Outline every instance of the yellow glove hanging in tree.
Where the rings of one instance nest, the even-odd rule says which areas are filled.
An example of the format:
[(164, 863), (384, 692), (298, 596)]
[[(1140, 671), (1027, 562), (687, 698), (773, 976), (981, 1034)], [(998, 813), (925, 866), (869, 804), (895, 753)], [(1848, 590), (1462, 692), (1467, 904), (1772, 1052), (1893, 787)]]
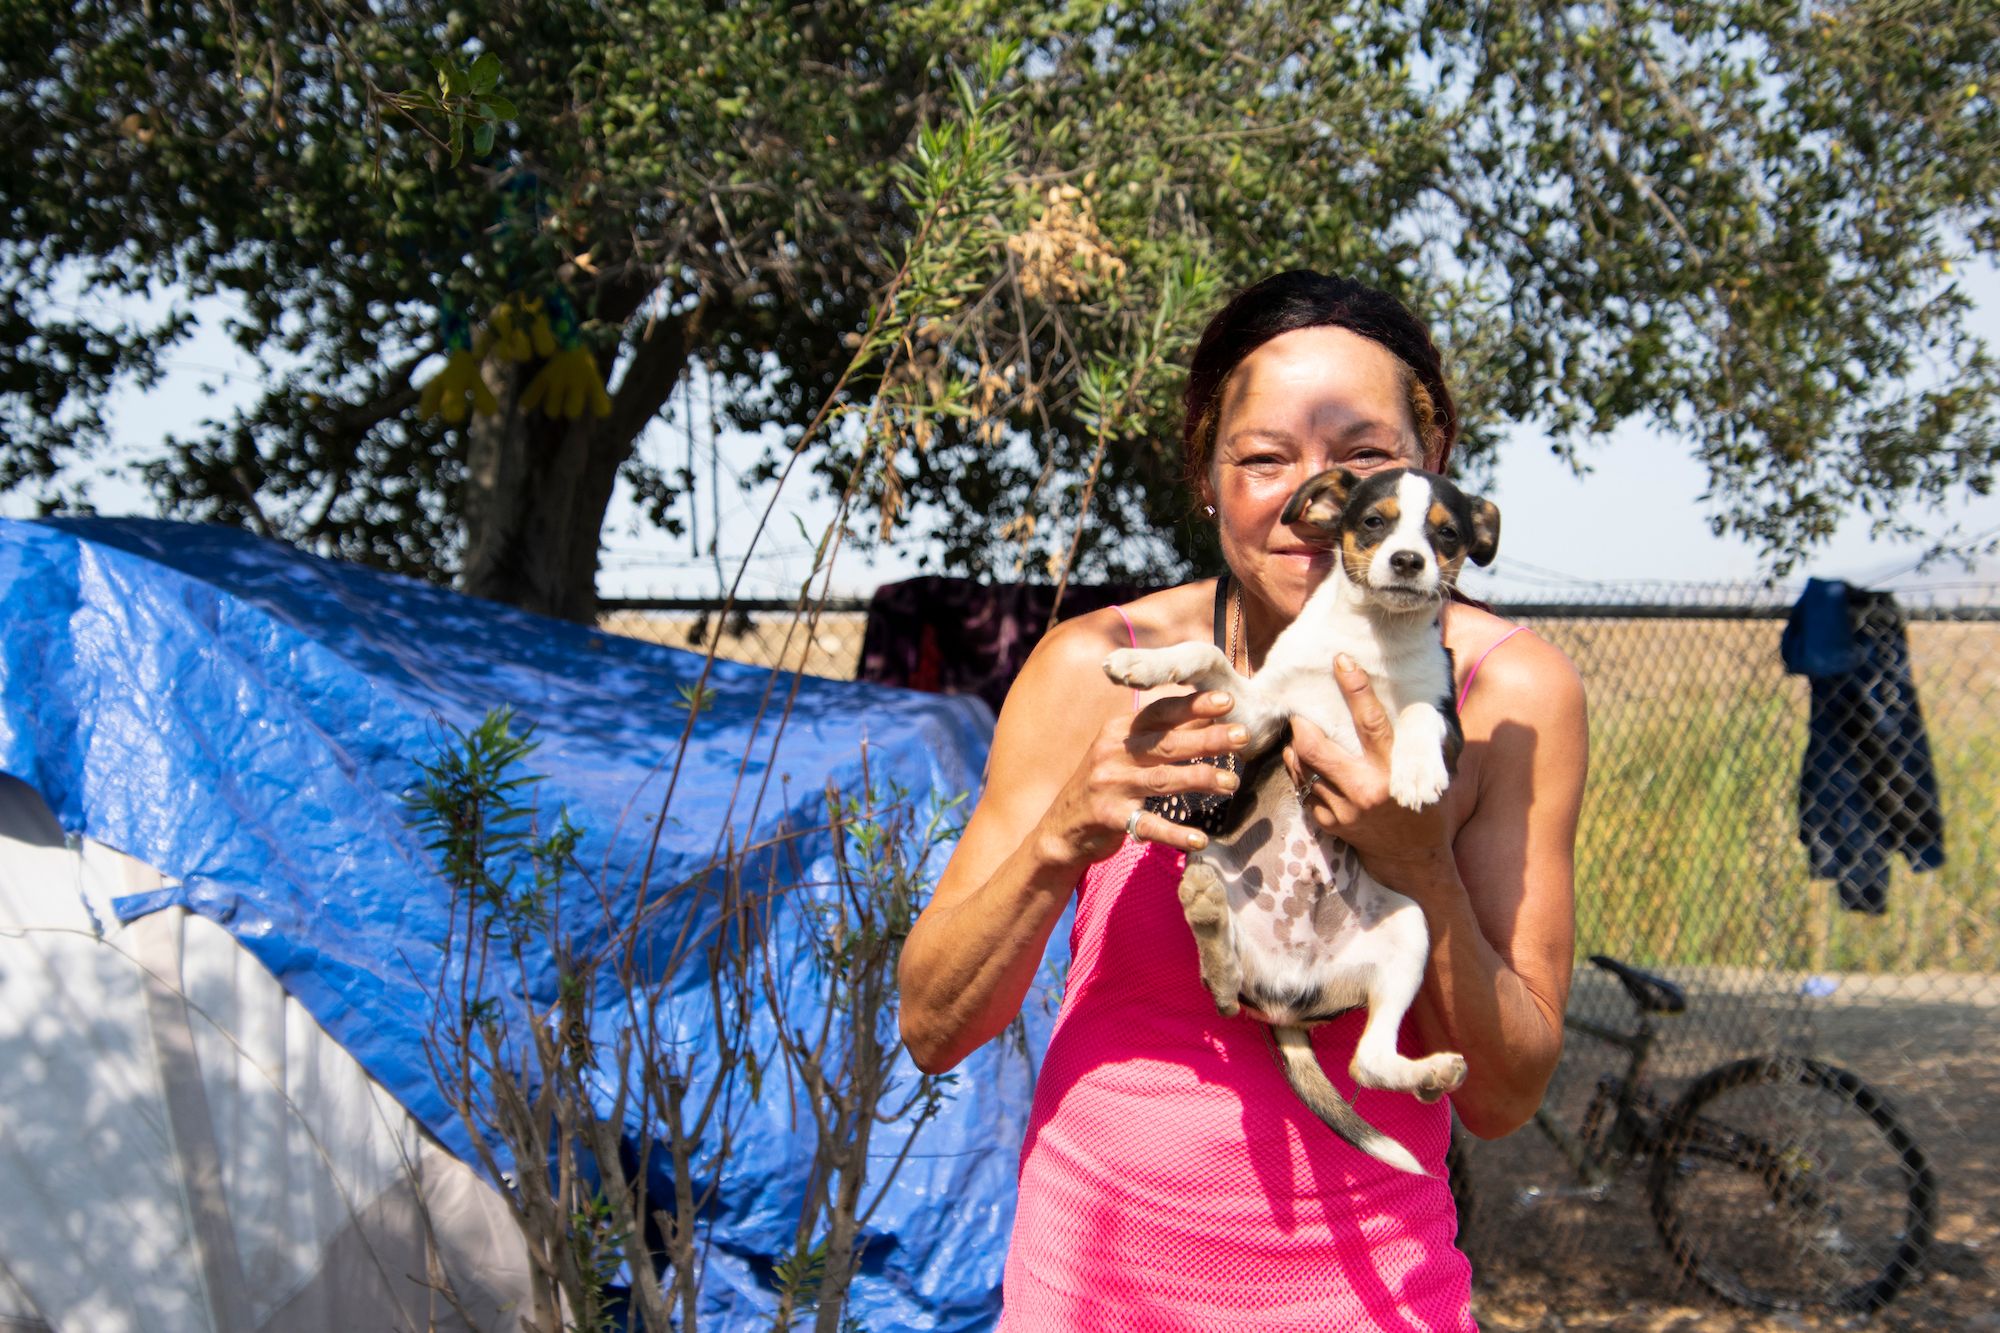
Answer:
[(538, 298), (522, 301), (522, 309), (530, 318), (530, 334), (535, 355), (545, 357), (551, 356), (556, 352), (558, 344), (544, 302)]
[(484, 338), (475, 344), (469, 336), (462, 317), (447, 308), (442, 319), (444, 338), (448, 352), (445, 365), (422, 389), (418, 405), (420, 416), (441, 417), (448, 425), (463, 422), (470, 411), (491, 415), (499, 410), (497, 401), (481, 375), (481, 365), (485, 353)]
[(491, 352), (507, 362), (524, 362), (533, 355), (531, 335), (519, 320), (524, 313), (517, 305), (518, 298), (510, 297), (495, 308), (488, 322)]
[(529, 383), (519, 400), (522, 412), (532, 412), (538, 408), (549, 416), (576, 420), (586, 411), (598, 418), (610, 416), (611, 405), (593, 355), (581, 344), (575, 318), (560, 290), (549, 302), (549, 312), (543, 313), (538, 302), (533, 334), (539, 352), (545, 336), (552, 349), (559, 340), (561, 345)]
[(548, 360), (530, 382), (520, 398), (522, 412), (541, 410), (550, 416), (576, 420), (587, 410), (598, 418), (610, 416), (611, 402), (605, 390), (594, 359), (586, 347), (574, 346), (558, 352)]

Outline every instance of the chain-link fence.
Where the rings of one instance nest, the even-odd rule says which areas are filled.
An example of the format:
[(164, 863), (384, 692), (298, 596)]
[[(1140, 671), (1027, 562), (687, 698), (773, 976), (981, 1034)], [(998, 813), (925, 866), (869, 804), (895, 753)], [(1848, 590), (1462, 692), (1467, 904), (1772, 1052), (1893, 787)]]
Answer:
[(725, 615), (719, 601), (679, 598), (605, 599), (598, 627), (608, 632), (701, 653), (713, 641), (719, 659), (760, 666), (776, 666), (834, 679), (855, 679), (860, 661), (867, 603), (856, 600), (828, 600), (810, 627), (796, 612), (795, 602), (763, 599), (738, 601)]
[[(1503, 608), (1566, 651), (1585, 677), (1591, 712), (1591, 777), (1577, 849), (1578, 959), (1566, 1056), (1537, 1123), (1500, 1142), (1469, 1145), (1459, 1165), (1470, 1203), (1462, 1241), (1480, 1277), (1479, 1318), (1487, 1329), (1791, 1329), (1852, 1327), (1867, 1316), (1810, 1303), (1828, 1293), (1858, 1308), (1886, 1299), (1873, 1326), (1912, 1330), (2000, 1328), (2000, 793), (2000, 589), (1981, 585), (1855, 608), (1859, 660), (1845, 681), (1788, 674), (1779, 650), (1790, 601), (1730, 588), (1649, 588), (1601, 605)], [(619, 605), (605, 628), (697, 649), (718, 632), (720, 656), (850, 677), (859, 663), (862, 606), (838, 603), (806, 637), (785, 605), (754, 603), (724, 624), (708, 604)], [(1685, 1010), (1642, 1014), (1618, 979), (1585, 960), (1597, 953), (1649, 970), (1680, 988)], [(1744, 1301), (1782, 1305), (1799, 1298), (1807, 1309), (1755, 1313)]]
[[(1787, 672), (1780, 646), (1791, 604), (1727, 589), (1646, 590), (1628, 604), (1511, 607), (1510, 612), (1570, 654), (1586, 681), (1591, 717), (1591, 774), (1576, 859), (1578, 960), (1566, 1057), (1537, 1125), (1467, 1154), (1473, 1209), (1463, 1242), (1482, 1277), (1482, 1325), (1497, 1329), (1733, 1329), (1846, 1327), (1861, 1316), (1817, 1309), (1761, 1314), (1721, 1301), (1685, 1268), (1742, 1302), (1842, 1294), (1857, 1308), (1888, 1297), (1875, 1326), (1916, 1330), (2000, 1328), (1994, 1254), (2000, 1223), (2000, 879), (2000, 590), (1980, 586), (1894, 603), (1861, 597), (1850, 610), (1852, 670), (1815, 681)], [(1655, 1040), (1632, 1078), (1639, 1010), (1620, 982), (1585, 960), (1595, 952), (1641, 966), (1682, 988), (1686, 1011), (1647, 1015)], [(1803, 666), (1814, 645), (1795, 641), (1791, 657)]]

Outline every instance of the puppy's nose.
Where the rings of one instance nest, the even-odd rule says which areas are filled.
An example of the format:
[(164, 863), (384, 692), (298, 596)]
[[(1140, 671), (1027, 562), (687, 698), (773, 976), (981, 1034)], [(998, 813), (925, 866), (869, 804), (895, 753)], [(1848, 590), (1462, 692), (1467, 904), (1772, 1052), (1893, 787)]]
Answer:
[(1414, 551), (1405, 550), (1392, 553), (1390, 557), (1390, 565), (1393, 572), (1400, 577), (1414, 577), (1422, 572), (1425, 562), (1421, 554)]

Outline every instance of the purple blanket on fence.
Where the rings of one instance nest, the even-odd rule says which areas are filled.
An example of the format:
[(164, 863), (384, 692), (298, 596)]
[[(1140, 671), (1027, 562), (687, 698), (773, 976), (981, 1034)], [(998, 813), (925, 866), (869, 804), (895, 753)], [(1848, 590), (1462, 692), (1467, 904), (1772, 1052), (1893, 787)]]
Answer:
[[(881, 586), (869, 601), (859, 679), (944, 694), (977, 694), (997, 713), (1010, 686), (1048, 626), (1055, 595), (1054, 584), (984, 584), (965, 578), (926, 576)], [(1064, 591), (1061, 620), (1143, 596), (1154, 588), (1127, 584), (1072, 585)]]

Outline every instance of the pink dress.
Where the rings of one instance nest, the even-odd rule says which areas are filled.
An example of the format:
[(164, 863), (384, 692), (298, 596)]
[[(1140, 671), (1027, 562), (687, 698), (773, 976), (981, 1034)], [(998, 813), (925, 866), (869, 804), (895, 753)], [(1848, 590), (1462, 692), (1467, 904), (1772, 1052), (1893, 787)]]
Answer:
[(1355, 1010), (1315, 1030), (1315, 1043), (1329, 1076), (1369, 1122), (1404, 1143), (1432, 1175), (1421, 1179), (1382, 1164), (1347, 1145), (1307, 1110), (1283, 1078), (1265, 1026), (1246, 1017), (1220, 1018), (1200, 981), (1197, 953), (1175, 892), (1185, 857), (1170, 847), (1129, 840), (1111, 857), (1091, 867), (1081, 882), (1065, 996), (1038, 1081), (1019, 1173), (1019, 1204), (1005, 1273), (1003, 1333), (1117, 1333), (1162, 1330), (1471, 1331), (1469, 1264), (1455, 1246), (1456, 1214), (1443, 1172), (1450, 1116), (1444, 1103), (1425, 1106), (1406, 1094), (1357, 1090), (1345, 1071), (1365, 1015)]
[[(1128, 838), (1114, 855), (1090, 867), (1081, 881), (1063, 1002), (1037, 1083), (1019, 1174), (1019, 1200), (1005, 1274), (1001, 1333), (1164, 1333), (1175, 1330), (1473, 1333), (1469, 1263), (1455, 1245), (1458, 1218), (1444, 1175), (1451, 1120), (1446, 1102), (1426, 1106), (1407, 1094), (1358, 1090), (1346, 1072), (1366, 1014), (1356, 1009), (1314, 1030), (1322, 1068), (1365, 1119), (1406, 1146), (1430, 1174), (1426, 1179), (1398, 1171), (1350, 1147), (1307, 1110), (1284, 1080), (1266, 1027), (1252, 1018), (1220, 1018), (1200, 980), (1198, 954), (1176, 895), (1185, 855), (1170, 848)], [(1459, 692), (1460, 710), (1486, 657), (1525, 627), (1514, 627), (1476, 659)], [(1220, 585), (1216, 640), (1223, 643)]]

